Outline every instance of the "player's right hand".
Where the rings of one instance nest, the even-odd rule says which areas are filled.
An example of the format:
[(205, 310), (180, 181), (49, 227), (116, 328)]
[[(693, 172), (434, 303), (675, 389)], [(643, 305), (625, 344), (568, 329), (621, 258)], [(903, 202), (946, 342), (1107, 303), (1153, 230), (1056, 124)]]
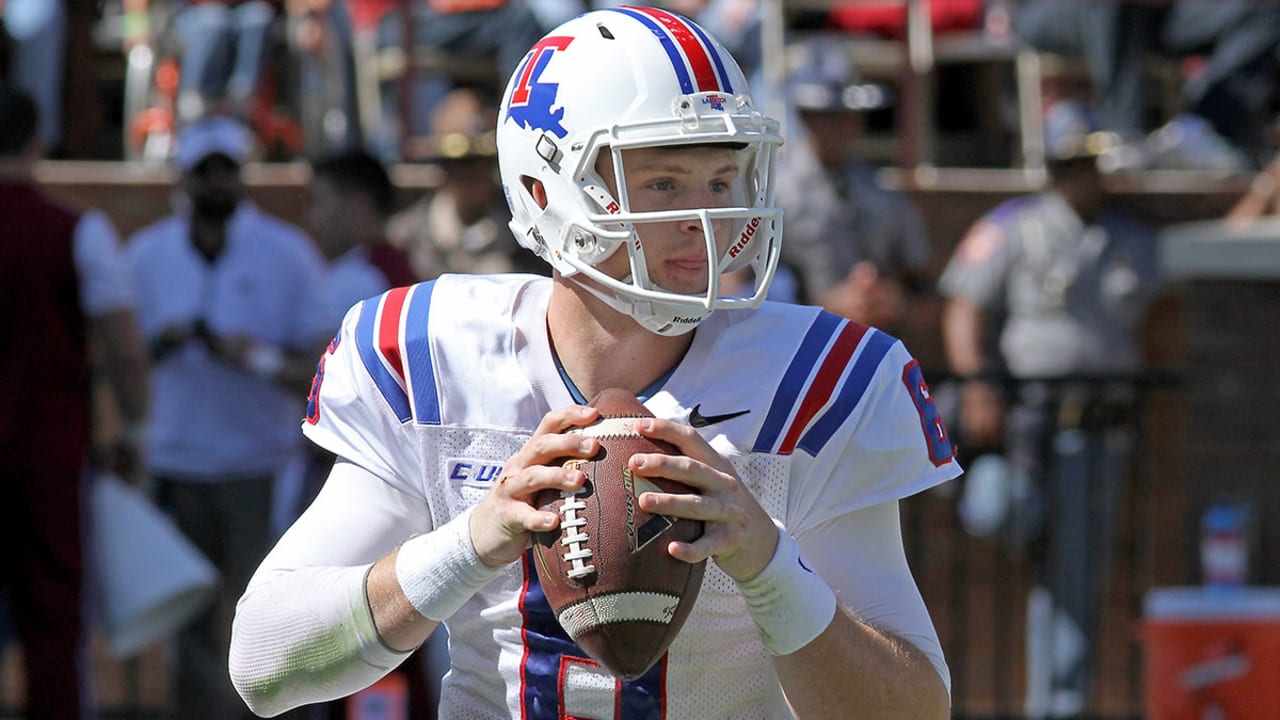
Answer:
[(470, 531), (473, 545), (481, 560), (489, 567), (501, 567), (517, 560), (531, 544), (533, 533), (553, 530), (560, 521), (557, 514), (536, 510), (535, 498), (541, 490), (571, 490), (580, 488), (586, 479), (581, 470), (564, 468), (562, 462), (569, 458), (589, 458), (598, 452), (598, 440), (566, 433), (570, 428), (585, 426), (596, 420), (599, 413), (595, 408), (573, 405), (546, 413), (533, 435), (523, 447), (504, 464), (502, 473), (472, 512), (470, 519)]

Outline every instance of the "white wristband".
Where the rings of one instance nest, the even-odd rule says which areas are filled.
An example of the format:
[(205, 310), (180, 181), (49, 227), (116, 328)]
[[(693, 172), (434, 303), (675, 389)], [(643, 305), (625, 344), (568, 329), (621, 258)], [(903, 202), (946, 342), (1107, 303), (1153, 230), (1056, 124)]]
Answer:
[(739, 582), (738, 586), (767, 651), (773, 655), (787, 655), (807, 645), (828, 627), (836, 611), (836, 598), (834, 592), (820, 576), (805, 566), (800, 556), (798, 543), (776, 519), (779, 532), (778, 542), (774, 555), (762, 572), (750, 580)]
[(430, 533), (409, 538), (399, 549), (395, 564), (395, 573), (405, 595), (418, 612), (430, 620), (441, 621), (451, 616), (481, 588), (496, 576), (500, 569), (490, 568), (484, 564), (476, 552), (470, 537), (469, 520), (471, 508)]

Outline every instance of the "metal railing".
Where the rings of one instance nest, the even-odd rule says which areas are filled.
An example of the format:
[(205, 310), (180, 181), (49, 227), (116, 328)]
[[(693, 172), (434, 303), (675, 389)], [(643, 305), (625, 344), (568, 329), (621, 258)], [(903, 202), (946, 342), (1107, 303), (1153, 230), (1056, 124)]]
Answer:
[[(1168, 409), (1181, 398), (1179, 377), (1155, 371), (1124, 375), (1078, 375), (1049, 378), (1019, 379), (1000, 374), (985, 379), (1003, 384), (1008, 397), (1047, 393), (1058, 398), (1066, 391), (1087, 402), (1120, 396), (1127, 400), (1104, 416), (1067, 412), (1050, 414), (1056, 424), (1046, 432), (1059, 439), (1080, 432), (1124, 433), (1130, 443), (1119, 487), (1113, 488), (1116, 507), (1109, 514), (1090, 504), (1087, 523), (1077, 533), (1094, 544), (1092, 561), (1109, 569), (1097, 584), (1097, 613), (1083, 630), (1088, 639), (1087, 675), (1091, 678), (1076, 717), (1117, 720), (1142, 718), (1144, 699), (1141, 628), (1143, 597), (1155, 585), (1187, 581), (1186, 555), (1158, 538), (1160, 534), (1186, 535), (1176, 529), (1183, 523), (1182, 508), (1167, 499), (1177, 489), (1162, 485), (1153, 461), (1160, 449), (1153, 439), (1152, 426), (1178, 422), (1178, 414)], [(953, 675), (953, 717), (978, 720), (1035, 718), (1049, 699), (1037, 696), (1035, 677), (1041, 677), (1054, 647), (1029, 639), (1028, 616), (1033, 589), (1044, 582), (1054, 555), (1043, 535), (1012, 544), (1005, 535), (967, 530), (960, 511), (969, 475), (907, 500), (902, 504), (904, 532), (910, 561), (937, 628)], [(938, 398), (945, 400), (957, 379), (939, 372), (927, 374)], [(973, 463), (975, 453), (965, 453), (965, 440), (953, 421), (949, 427), (963, 463)], [(1043, 459), (1045, 474), (1065, 471), (1055, 465), (1052, 443), (1047, 443)], [(1100, 470), (1096, 456), (1083, 466), (1087, 475)], [(1051, 524), (1059, 508), (1043, 507), (1045, 520)]]

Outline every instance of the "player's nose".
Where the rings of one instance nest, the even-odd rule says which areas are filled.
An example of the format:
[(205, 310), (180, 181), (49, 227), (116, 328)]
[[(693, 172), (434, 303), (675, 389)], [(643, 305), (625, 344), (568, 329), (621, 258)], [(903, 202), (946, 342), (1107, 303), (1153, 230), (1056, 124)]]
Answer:
[(703, 223), (701, 219), (697, 217), (691, 217), (681, 221), (681, 230), (687, 233), (701, 233), (703, 229)]

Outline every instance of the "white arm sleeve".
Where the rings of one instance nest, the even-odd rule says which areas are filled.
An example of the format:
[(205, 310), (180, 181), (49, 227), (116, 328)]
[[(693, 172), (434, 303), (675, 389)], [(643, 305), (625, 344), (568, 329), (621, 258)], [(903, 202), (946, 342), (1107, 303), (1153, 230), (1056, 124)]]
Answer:
[(338, 461), (319, 495), (262, 562), (238, 604), (232, 630), (229, 670), (234, 685), (249, 707), (259, 716), (272, 717), (297, 706), (344, 697), (372, 684), (409, 656), (389, 649), (378, 637), (365, 594), (364, 579), (371, 565), (412, 535), (430, 530), (421, 501), (398, 490), (375, 475), (350, 462)]
[(949, 669), (929, 613), (912, 575), (903, 547), (897, 501), (890, 501), (838, 516), (797, 536), (803, 556), (836, 591), (838, 601), (866, 623), (911, 644), (923, 653), (941, 676), (949, 693), (951, 688)]

